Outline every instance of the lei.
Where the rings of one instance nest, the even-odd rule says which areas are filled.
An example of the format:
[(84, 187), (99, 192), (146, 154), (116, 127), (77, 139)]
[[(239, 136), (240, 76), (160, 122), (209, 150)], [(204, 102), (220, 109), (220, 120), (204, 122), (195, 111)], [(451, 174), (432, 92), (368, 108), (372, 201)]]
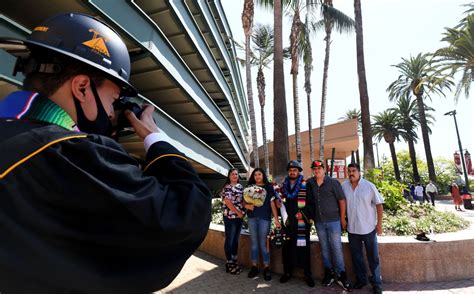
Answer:
[(286, 194), (287, 198), (291, 199), (296, 197), (298, 194), (301, 187), (302, 179), (303, 181), (303, 176), (301, 175), (299, 175), (294, 186), (293, 191), (291, 190), (291, 186), (290, 182), (289, 177), (286, 177), (284, 183), (284, 187)]

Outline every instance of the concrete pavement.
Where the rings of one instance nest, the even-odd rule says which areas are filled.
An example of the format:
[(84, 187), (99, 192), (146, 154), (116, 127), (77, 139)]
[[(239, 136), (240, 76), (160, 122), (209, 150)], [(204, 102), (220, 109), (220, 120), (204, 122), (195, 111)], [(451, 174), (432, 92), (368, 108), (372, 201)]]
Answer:
[[(294, 278), (284, 284), (279, 283), (280, 275), (274, 274), (272, 280), (268, 282), (264, 281), (261, 272), (256, 279), (250, 279), (247, 277), (248, 269), (246, 269), (239, 275), (232, 275), (225, 272), (225, 262), (221, 260), (201, 252), (196, 252), (187, 262), (178, 276), (168, 287), (155, 293), (174, 293), (178, 294), (213, 293), (348, 293), (337, 285), (333, 285), (327, 288), (320, 285), (320, 281), (316, 281), (316, 286), (313, 288), (308, 288), (302, 279)], [(461, 293), (470, 294), (474, 293), (474, 278), (459, 281), (427, 283), (385, 283), (383, 286), (384, 293)], [(369, 285), (361, 290), (353, 290), (352, 293), (372, 293), (372, 289)]]
[[(225, 261), (219, 259), (201, 252), (196, 252), (187, 262), (178, 276), (168, 287), (155, 293), (180, 293), (184, 294), (189, 293), (251, 293), (255, 292), (264, 293), (347, 293), (335, 284), (330, 287), (324, 287), (316, 279), (316, 286), (312, 288), (307, 287), (303, 280), (298, 278), (293, 278), (288, 282), (284, 284), (279, 283), (280, 275), (273, 274), (273, 279), (269, 282), (264, 281), (261, 272), (256, 279), (248, 279), (247, 274), (249, 269), (245, 269), (240, 275), (235, 276), (225, 272)], [(463, 293), (469, 294), (474, 293), (474, 277), (466, 280), (443, 282), (415, 283), (384, 283), (383, 286), (384, 293)], [(461, 232), (436, 235), (437, 238), (448, 238), (455, 235), (462, 234), (474, 234), (474, 210), (465, 210), (461, 212), (454, 211), (454, 206), (450, 200), (440, 200), (436, 202), (436, 209), (443, 211), (451, 211), (468, 219), (471, 223), (470, 228)], [(372, 293), (372, 288), (367, 286), (361, 290), (353, 290), (352, 293)]]

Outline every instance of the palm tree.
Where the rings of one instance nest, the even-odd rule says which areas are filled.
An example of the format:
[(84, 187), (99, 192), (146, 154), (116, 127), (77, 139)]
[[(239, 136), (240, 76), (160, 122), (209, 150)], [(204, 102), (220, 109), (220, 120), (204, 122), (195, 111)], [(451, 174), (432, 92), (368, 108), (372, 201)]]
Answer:
[(354, 21), (346, 15), (338, 10), (333, 8), (333, 0), (322, 0), (324, 1), (321, 6), (321, 15), (323, 19), (318, 23), (316, 24), (316, 28), (323, 26), (326, 34), (325, 41), (325, 54), (323, 74), (321, 103), (320, 126), (320, 135), (319, 160), (324, 161), (325, 125), (325, 116), (327, 92), (327, 86), (329, 63), (331, 39), (332, 31), (334, 27), (340, 33), (352, 31), (355, 25)]
[(295, 130), (296, 152), (297, 161), (301, 162), (301, 139), (300, 128), (299, 109), (298, 86), (298, 73), (299, 69), (300, 47), (300, 41), (302, 38), (303, 25), (300, 18), (300, 14), (303, 8), (303, 3), (299, 0), (293, 0), (292, 3), (293, 17), (291, 29), (290, 40), (291, 66), (290, 73), (292, 76), (292, 82), (294, 109)]
[(255, 167), (259, 167), (258, 146), (257, 141), (257, 137), (255, 115), (251, 75), (250, 58), (251, 58), (250, 47), (250, 40), (252, 32), (254, 13), (254, 5), (253, 0), (244, 0), (244, 7), (242, 15), (242, 22), (245, 38), (245, 54), (246, 76), (247, 92), (249, 108), (249, 112), (251, 128), (252, 146), (252, 150), (254, 158), (254, 163)]
[(311, 96), (312, 87), (311, 82), (311, 74), (313, 69), (313, 65), (312, 48), (310, 38), (311, 33), (310, 30), (309, 13), (306, 14), (303, 35), (304, 33), (303, 51), (304, 74), (305, 80), (304, 87), (307, 97), (308, 126), (309, 141), (310, 155), (310, 161), (313, 162), (314, 160), (314, 144), (312, 123)]
[(420, 54), (415, 57), (411, 57), (408, 59), (402, 58), (402, 62), (394, 66), (400, 70), (400, 76), (387, 88), (390, 100), (392, 100), (409, 95), (413, 94), (416, 98), (422, 135), (430, 180), (436, 183), (436, 177), (430, 143), (429, 134), (425, 110), (424, 97), (430, 98), (430, 93), (436, 93), (445, 96), (444, 89), (450, 89), (453, 84), (449, 77), (432, 67), (429, 60), (430, 54)]
[(253, 49), (253, 55), (252, 64), (258, 66), (257, 81), (258, 96), (261, 108), (261, 118), (263, 142), (265, 166), (266, 173), (269, 174), (269, 156), (266, 136), (265, 117), (264, 107), (265, 105), (265, 76), (264, 78), (263, 68), (268, 66), (271, 62), (274, 48), (274, 40), (273, 29), (269, 26), (258, 25), (256, 28), (252, 38), (254, 44)]
[(274, 120), (274, 134), (273, 157), (273, 171), (274, 179), (278, 180), (286, 176), (286, 166), (289, 160), (288, 129), (287, 111), (286, 107), (285, 88), (284, 77), (283, 56), (282, 27), (283, 5), (286, 1), (284, 0), (257, 0), (258, 3), (266, 7), (274, 7), (274, 45), (273, 88), (274, 101), (273, 99), (274, 112), (273, 116)]
[(245, 36), (245, 54), (246, 76), (247, 92), (249, 108), (249, 113), (251, 126), (252, 148), (254, 163), (254, 167), (259, 167), (258, 146), (257, 141), (257, 137), (255, 115), (252, 86), (250, 60), (251, 56), (250, 47), (250, 40), (252, 33), (253, 22), (254, 14), (254, 5), (253, 0), (245, 0), (244, 5), (242, 16), (242, 23)]
[(386, 110), (372, 117), (374, 121), (372, 125), (372, 129), (374, 137), (380, 142), (383, 138), (389, 145), (393, 164), (396, 180), (399, 181), (401, 180), (397, 157), (396, 155), (394, 142), (399, 140), (399, 138), (404, 131), (404, 130), (400, 128), (400, 121), (395, 111)]
[(371, 124), (370, 119), (369, 100), (366, 77), (365, 70), (365, 65), (363, 43), (363, 30), (362, 21), (361, 0), (354, 0), (355, 23), (356, 31), (356, 40), (357, 62), (357, 67), (359, 83), (359, 89), (361, 110), (362, 134), (364, 150), (364, 170), (369, 170), (375, 167), (374, 161), (373, 148)]
[[(420, 181), (420, 177), (417, 164), (416, 157), (416, 153), (414, 145), (418, 140), (418, 136), (416, 130), (420, 124), (419, 114), (418, 107), (416, 99), (411, 99), (410, 96), (398, 97), (396, 104), (396, 107), (391, 108), (388, 110), (394, 111), (397, 115), (400, 121), (400, 128), (405, 131), (400, 135), (408, 144), (410, 158), (412, 166), (413, 172), (413, 179), (415, 183)], [(426, 119), (428, 126), (428, 131), (431, 135), (431, 130), (429, 126), (433, 124), (434, 118), (430, 113), (430, 111), (434, 111), (434, 109), (425, 104), (425, 113)]]
[(413, 100), (408, 96), (397, 98), (397, 107), (389, 109), (397, 115), (400, 122), (400, 128), (405, 131), (401, 136), (408, 144), (410, 158), (413, 171), (413, 179), (415, 183), (420, 182), (420, 177), (416, 160), (416, 152), (414, 146), (418, 139), (418, 134), (417, 136), (416, 129), (419, 124), (419, 118), (416, 100)]
[(440, 64), (442, 70), (450, 70), (452, 75), (461, 71), (461, 78), (456, 86), (455, 97), (455, 101), (457, 101), (463, 89), (466, 98), (468, 98), (470, 90), (471, 82), (474, 78), (474, 14), (470, 14), (465, 18), (457, 28), (446, 28), (446, 31), (442, 40), (448, 42), (448, 46), (440, 49), (435, 52), (436, 62)]

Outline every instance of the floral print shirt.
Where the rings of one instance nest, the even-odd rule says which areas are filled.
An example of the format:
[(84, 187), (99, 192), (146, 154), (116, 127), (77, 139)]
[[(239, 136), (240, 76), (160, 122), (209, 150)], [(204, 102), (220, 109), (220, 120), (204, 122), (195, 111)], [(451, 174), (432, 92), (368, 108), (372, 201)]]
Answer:
[(224, 216), (230, 219), (233, 219), (238, 218), (238, 215), (230, 209), (225, 204), (224, 200), (227, 199), (231, 201), (235, 208), (239, 210), (243, 213), (245, 213), (245, 210), (243, 206), (243, 186), (239, 183), (234, 186), (230, 184), (225, 185), (222, 190), (221, 195), (223, 203), (223, 210)]

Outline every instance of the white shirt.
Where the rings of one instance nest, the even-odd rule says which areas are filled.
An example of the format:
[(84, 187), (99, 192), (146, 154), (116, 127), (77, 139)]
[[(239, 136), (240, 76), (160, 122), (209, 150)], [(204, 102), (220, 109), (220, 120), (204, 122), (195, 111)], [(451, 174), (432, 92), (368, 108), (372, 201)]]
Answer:
[(423, 197), (423, 187), (420, 185), (419, 185), (415, 187), (414, 193), (416, 196)]
[(436, 187), (433, 183), (429, 183), (426, 187), (426, 192), (437, 193), (438, 193), (438, 191)]
[(159, 141), (165, 141), (169, 143), (170, 142), (170, 138), (165, 133), (161, 132), (154, 132), (156, 133), (151, 133), (145, 137), (144, 142), (144, 147), (146, 152), (148, 152), (148, 149), (155, 143)]
[(363, 235), (368, 234), (375, 229), (377, 222), (376, 205), (381, 204), (384, 202), (375, 185), (368, 181), (361, 178), (357, 186), (353, 189), (350, 181), (346, 180), (342, 185), (343, 190), (346, 198), (347, 208), (348, 224), (347, 229), (349, 233)]

